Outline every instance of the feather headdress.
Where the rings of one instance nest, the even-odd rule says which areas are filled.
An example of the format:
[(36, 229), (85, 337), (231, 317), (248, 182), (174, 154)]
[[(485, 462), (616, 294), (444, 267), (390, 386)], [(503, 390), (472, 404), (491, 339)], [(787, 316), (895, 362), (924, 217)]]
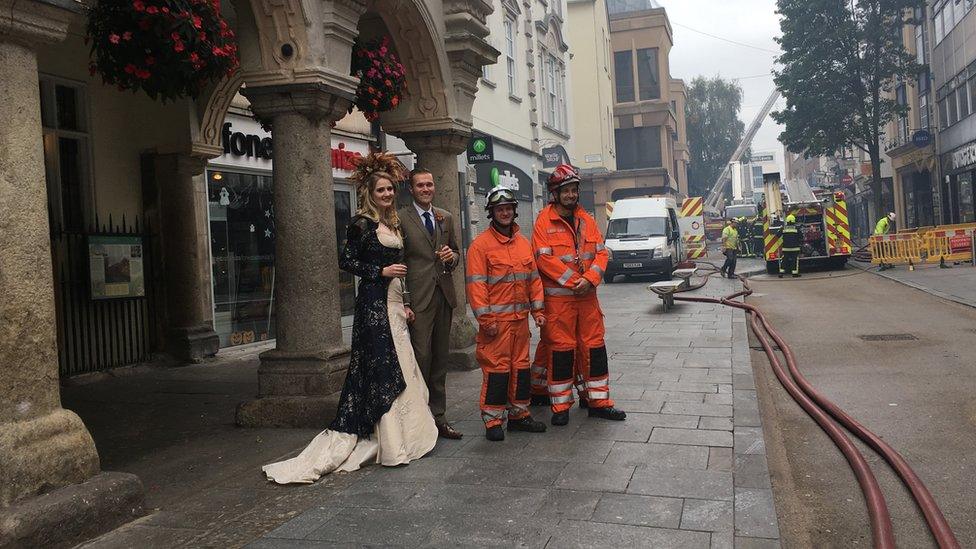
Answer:
[(368, 155), (351, 159), (356, 168), (354, 173), (348, 178), (358, 186), (366, 184), (371, 174), (378, 172), (382, 172), (387, 174), (392, 177), (394, 184), (406, 178), (406, 170), (394, 154), (386, 152), (373, 152)]

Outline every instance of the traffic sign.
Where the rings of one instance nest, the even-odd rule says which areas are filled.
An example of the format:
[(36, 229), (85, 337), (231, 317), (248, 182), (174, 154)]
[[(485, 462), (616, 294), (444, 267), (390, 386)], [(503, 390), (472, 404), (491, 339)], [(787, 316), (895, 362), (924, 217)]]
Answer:
[(853, 182), (853, 177), (849, 174), (845, 174), (841, 177), (840, 181), (842, 185), (848, 186), (852, 184)]

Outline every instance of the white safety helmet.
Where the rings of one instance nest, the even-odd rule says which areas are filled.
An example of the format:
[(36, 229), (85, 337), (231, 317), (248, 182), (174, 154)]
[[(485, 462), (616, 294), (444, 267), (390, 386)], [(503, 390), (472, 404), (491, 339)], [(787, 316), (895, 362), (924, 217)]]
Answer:
[(887, 216), (890, 221), (895, 221), (896, 217), (896, 215), (894, 212), (890, 212)]

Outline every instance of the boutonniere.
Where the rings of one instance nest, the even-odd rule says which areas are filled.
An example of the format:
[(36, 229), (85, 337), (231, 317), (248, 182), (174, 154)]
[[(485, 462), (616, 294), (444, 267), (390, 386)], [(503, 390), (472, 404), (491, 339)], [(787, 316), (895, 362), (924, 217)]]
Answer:
[(435, 212), (434, 216), (437, 222), (440, 223), (444, 222), (445, 218), (441, 213), (437, 212)]

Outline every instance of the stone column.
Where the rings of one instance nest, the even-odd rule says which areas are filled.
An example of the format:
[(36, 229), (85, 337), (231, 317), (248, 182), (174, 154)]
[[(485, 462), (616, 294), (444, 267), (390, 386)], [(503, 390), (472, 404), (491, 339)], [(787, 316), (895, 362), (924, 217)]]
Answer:
[[(58, 508), (53, 502), (64, 492), (61, 488), (88, 480), (83, 486), (106, 487), (99, 480), (99, 459), (93, 440), (80, 418), (60, 405), (55, 308), (36, 51), (32, 48), (38, 43), (59, 41), (64, 38), (72, 13), (40, 2), (15, 2), (0, 0), (0, 113), (0, 227), (0, 423), (0, 546), (37, 546), (39, 539), (64, 546), (66, 538), (76, 544), (82, 534), (106, 525), (117, 526), (119, 517), (106, 507), (106, 494), (74, 489), (87, 503)], [(97, 524), (76, 522), (80, 516), (101, 513)], [(142, 491), (137, 479), (127, 474), (134, 483), (135, 492)]]
[(345, 115), (351, 102), (349, 95), (321, 83), (250, 87), (243, 90), (256, 114), (272, 123), (275, 141), (274, 190), (277, 236), (276, 240), (274, 310), (276, 317), (276, 349), (262, 353), (259, 371), (259, 398), (239, 405), (237, 421), (242, 426), (325, 426), (334, 413), (349, 359), (350, 349), (342, 340), (340, 301), (338, 285), (338, 251), (336, 245), (332, 167), (330, 155), (331, 123)]
[(166, 322), (165, 333), (166, 351), (183, 361), (196, 362), (216, 354), (219, 349), (219, 338), (213, 328), (210, 295), (209, 242), (207, 226), (207, 204), (205, 188), (199, 177), (204, 171), (207, 160), (184, 154), (166, 154), (153, 157), (158, 199), (164, 270)]
[[(458, 244), (462, 244), (461, 222), (460, 183), (458, 175), (458, 155), (466, 149), (470, 135), (460, 131), (436, 131), (419, 134), (406, 134), (402, 136), (408, 148), (418, 156), (417, 165), (431, 171), (435, 182), (435, 193), (434, 204), (450, 212), (454, 220)], [(477, 368), (474, 352), (474, 341), (476, 330), (468, 315), (462, 252), (462, 264), (453, 272), (453, 279), (458, 305), (453, 312), (451, 335), (451, 366), (457, 369), (468, 370)]]

